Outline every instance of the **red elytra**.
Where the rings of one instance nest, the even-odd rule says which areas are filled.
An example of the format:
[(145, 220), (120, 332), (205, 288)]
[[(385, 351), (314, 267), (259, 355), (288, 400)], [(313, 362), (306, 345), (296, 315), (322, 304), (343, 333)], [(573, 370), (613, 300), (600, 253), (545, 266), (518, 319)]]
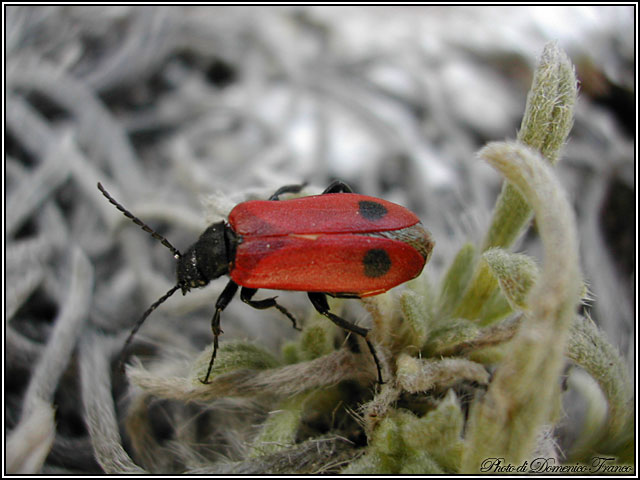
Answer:
[(422, 270), (429, 257), (433, 243), (429, 235), (422, 227), (417, 216), (405, 208), (382, 199), (351, 193), (333, 193), (280, 201), (249, 201), (237, 205), (229, 214), (229, 225), (240, 238), (229, 274), (232, 280), (245, 287), (318, 292), (364, 297), (380, 294), (417, 276)]
[(161, 304), (180, 288), (185, 295), (192, 288), (200, 288), (226, 273), (231, 279), (217, 300), (212, 321), (213, 351), (203, 384), (208, 382), (217, 352), (221, 313), (241, 288), (241, 300), (257, 309), (276, 308), (290, 319), (296, 329), (296, 320), (274, 297), (258, 300), (252, 298), (259, 288), (306, 291), (314, 308), (337, 325), (364, 338), (375, 362), (379, 382), (383, 383), (380, 363), (373, 346), (367, 336), (369, 330), (331, 313), (326, 295), (341, 297), (365, 297), (380, 294), (419, 275), (431, 255), (434, 243), (416, 215), (405, 208), (384, 200), (353, 193), (345, 183), (335, 181), (320, 195), (280, 201), (280, 194), (300, 192), (302, 185), (283, 186), (266, 201), (249, 201), (237, 205), (229, 215), (229, 222), (212, 223), (184, 253), (180, 253), (170, 242), (124, 208), (98, 182), (98, 187), (104, 196), (126, 216), (170, 249), (177, 261), (177, 284), (148, 308), (135, 325), (125, 343), (121, 357), (122, 364), (126, 347), (147, 317)]
[(399, 230), (416, 224), (421, 221), (416, 215), (404, 207), (382, 199), (353, 193), (331, 193), (276, 201), (257, 200), (240, 203), (230, 212), (228, 219), (230, 225), (238, 235), (249, 236), (326, 233), (368, 233), (378, 231)]

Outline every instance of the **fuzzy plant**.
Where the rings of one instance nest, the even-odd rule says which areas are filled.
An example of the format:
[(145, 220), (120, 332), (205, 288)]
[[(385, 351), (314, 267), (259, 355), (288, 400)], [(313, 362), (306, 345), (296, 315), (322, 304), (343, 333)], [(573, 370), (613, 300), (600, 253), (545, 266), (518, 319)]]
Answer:
[[(622, 359), (580, 306), (587, 294), (580, 271), (579, 248), (574, 213), (554, 170), (572, 126), (577, 83), (572, 64), (556, 44), (548, 44), (536, 70), (517, 140), (487, 144), (477, 155), (505, 178), (482, 244), (462, 246), (437, 287), (429, 280), (427, 272), (410, 282), (400, 295), (394, 291), (362, 301), (373, 322), (369, 336), (380, 358), (384, 383), (378, 385), (375, 365), (363, 340), (349, 336), (316, 313), (307, 318), (297, 339), (284, 345), (279, 355), (248, 342), (222, 342), (208, 385), (199, 381), (207, 370), (211, 349), (204, 350), (185, 375), (135, 364), (127, 367), (128, 380), (140, 390), (130, 409), (128, 426), (135, 448), (145, 449), (141, 414), (150, 399), (206, 403), (231, 398), (258, 399), (268, 404), (271, 413), (261, 418), (243, 446), (244, 460), (203, 465), (194, 460), (189, 473), (313, 473), (378, 474), (493, 473), (523, 466), (535, 473), (536, 459), (544, 459), (546, 468), (592, 463), (592, 458), (615, 458), (614, 465), (633, 464), (633, 429), (632, 388)], [(554, 427), (563, 419), (561, 403), (568, 369), (571, 386), (582, 393), (588, 403), (578, 441), (560, 458), (554, 444)], [(533, 221), (545, 251), (542, 263), (510, 249)], [(133, 463), (120, 452), (108, 452), (100, 462), (107, 471), (136, 471)], [(346, 303), (335, 299), (331, 308), (338, 312)]]

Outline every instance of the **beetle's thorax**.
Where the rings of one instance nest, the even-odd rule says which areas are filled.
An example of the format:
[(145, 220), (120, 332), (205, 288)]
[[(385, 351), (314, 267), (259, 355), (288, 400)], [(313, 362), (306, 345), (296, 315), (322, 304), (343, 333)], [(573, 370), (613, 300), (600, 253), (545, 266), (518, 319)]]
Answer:
[(229, 265), (235, 251), (235, 234), (223, 221), (211, 225), (206, 229), (195, 243), (178, 259), (177, 270), (177, 276), (178, 284), (184, 294), (192, 288), (197, 288), (205, 286), (211, 281), (229, 272)]

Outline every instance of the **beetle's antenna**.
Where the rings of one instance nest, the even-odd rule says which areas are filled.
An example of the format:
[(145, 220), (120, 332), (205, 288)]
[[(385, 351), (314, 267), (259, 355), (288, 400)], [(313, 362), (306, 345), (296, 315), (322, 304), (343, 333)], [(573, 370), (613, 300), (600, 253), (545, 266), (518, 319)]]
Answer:
[(124, 364), (125, 354), (128, 346), (131, 342), (134, 336), (146, 319), (157, 307), (165, 301), (179, 289), (180, 285), (178, 284), (173, 287), (149, 307), (138, 321), (127, 338), (121, 351), (119, 362), (119, 367), (120, 371), (124, 371)]
[(182, 255), (166, 238), (156, 232), (129, 211), (111, 196), (98, 181), (97, 187), (109, 201), (112, 204), (128, 218), (130, 219), (148, 233), (152, 235), (152, 237), (158, 240), (173, 253), (175, 259), (179, 259)]

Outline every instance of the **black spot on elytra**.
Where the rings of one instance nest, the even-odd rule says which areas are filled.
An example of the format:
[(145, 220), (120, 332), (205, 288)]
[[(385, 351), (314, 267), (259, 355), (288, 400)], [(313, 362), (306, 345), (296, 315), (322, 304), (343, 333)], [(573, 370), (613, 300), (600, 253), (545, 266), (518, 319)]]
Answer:
[(374, 278), (380, 277), (386, 274), (391, 267), (391, 260), (385, 250), (381, 249), (370, 249), (365, 255), (363, 259), (365, 277)]
[(368, 220), (372, 221), (376, 221), (384, 217), (387, 213), (386, 207), (379, 203), (373, 201), (363, 200), (359, 202), (359, 212), (362, 217)]

